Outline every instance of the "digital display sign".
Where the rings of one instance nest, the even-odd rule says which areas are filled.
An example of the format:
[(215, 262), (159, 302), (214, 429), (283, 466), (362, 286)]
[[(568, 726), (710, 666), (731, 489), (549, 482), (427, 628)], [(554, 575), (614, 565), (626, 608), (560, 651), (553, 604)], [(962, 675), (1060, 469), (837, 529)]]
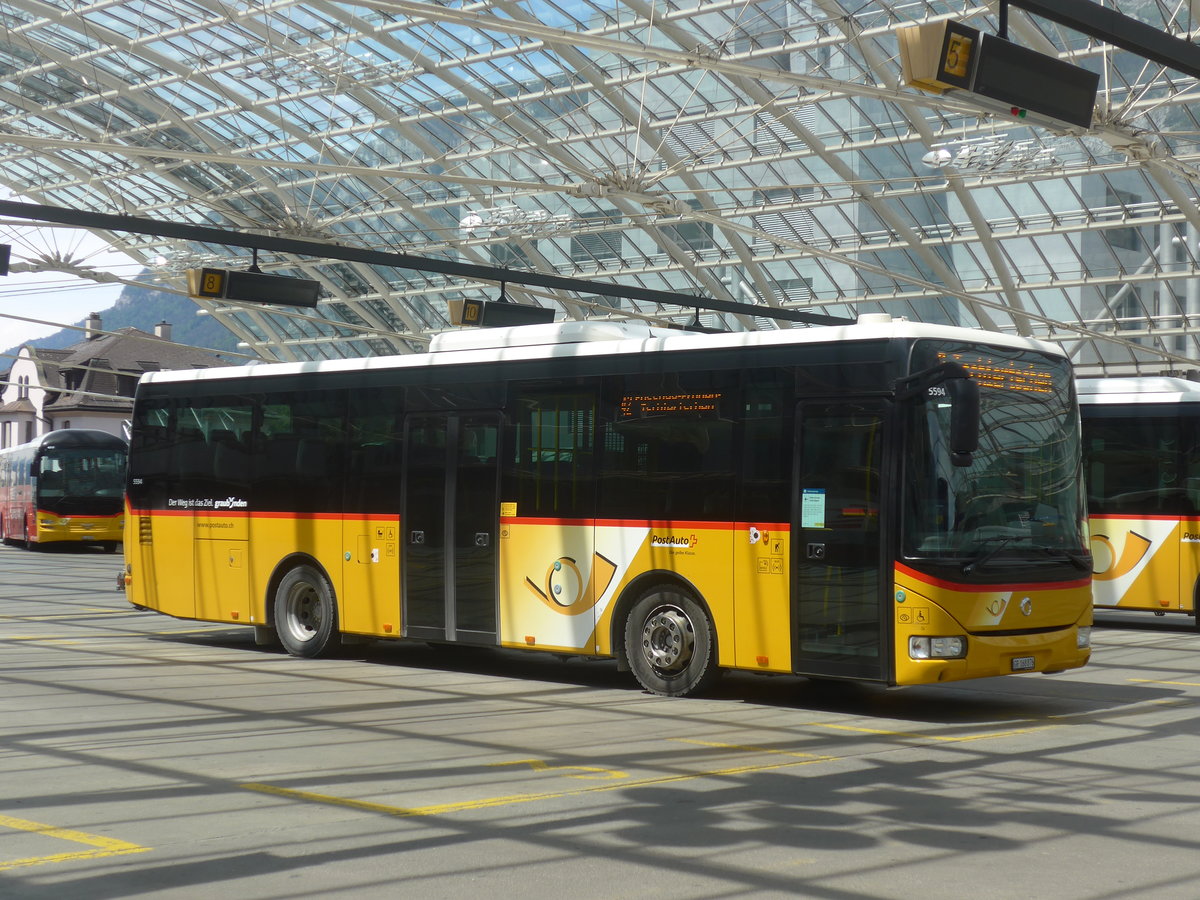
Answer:
[(1029, 359), (1015, 360), (972, 354), (939, 352), (938, 357), (940, 361), (952, 361), (960, 364), (981, 388), (985, 388), (1051, 395), (1056, 394), (1055, 379), (1056, 372), (1038, 361)]
[(314, 308), (318, 305), (320, 283), (314, 280), (249, 271), (206, 268), (188, 270), (187, 277), (189, 296), (200, 299), (220, 299), (244, 302), (285, 305)]
[(715, 417), (719, 410), (719, 404), (723, 395), (721, 392), (701, 392), (697, 393), (666, 392), (662, 393), (649, 393), (625, 394), (618, 405), (621, 419), (668, 414), (698, 414)]
[(971, 88), (974, 93), (1087, 129), (1091, 126), (1099, 80), (1099, 74), (991, 35), (985, 35)]

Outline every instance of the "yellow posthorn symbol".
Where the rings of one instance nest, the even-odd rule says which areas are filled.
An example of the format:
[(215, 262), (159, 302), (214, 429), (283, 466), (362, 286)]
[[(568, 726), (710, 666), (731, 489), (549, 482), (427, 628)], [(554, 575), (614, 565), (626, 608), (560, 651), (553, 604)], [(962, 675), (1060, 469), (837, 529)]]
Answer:
[(1151, 540), (1135, 532), (1129, 531), (1120, 558), (1116, 559), (1116, 554), (1108, 537), (1104, 535), (1092, 535), (1092, 541), (1106, 546), (1109, 552), (1110, 559), (1114, 561), (1109, 567), (1102, 572), (1093, 573), (1093, 579), (1099, 581), (1105, 581), (1117, 579), (1131, 572), (1145, 556), (1152, 544)]
[(527, 576), (525, 580), (526, 587), (549, 608), (560, 613), (573, 615), (591, 609), (606, 591), (616, 571), (616, 564), (598, 553), (594, 553), (591, 575), (586, 585), (575, 560), (569, 557), (560, 557), (550, 564), (546, 573), (544, 590)]

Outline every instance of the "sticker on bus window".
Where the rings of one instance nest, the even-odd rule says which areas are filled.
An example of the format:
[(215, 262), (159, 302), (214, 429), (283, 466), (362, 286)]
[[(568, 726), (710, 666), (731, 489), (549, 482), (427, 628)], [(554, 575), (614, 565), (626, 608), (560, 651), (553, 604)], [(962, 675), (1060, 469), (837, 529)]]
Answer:
[(805, 528), (823, 528), (825, 524), (826, 498), (826, 491), (822, 489), (803, 489), (801, 509), (801, 525)]

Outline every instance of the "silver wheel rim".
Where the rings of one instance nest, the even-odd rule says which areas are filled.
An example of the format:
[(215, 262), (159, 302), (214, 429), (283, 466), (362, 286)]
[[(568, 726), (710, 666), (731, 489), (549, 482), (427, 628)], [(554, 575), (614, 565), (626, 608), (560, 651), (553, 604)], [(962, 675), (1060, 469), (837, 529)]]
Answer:
[(320, 592), (309, 582), (301, 582), (292, 586), (288, 592), (285, 602), (285, 626), (290, 636), (297, 641), (306, 642), (313, 639), (323, 624), (323, 609)]
[(646, 659), (652, 666), (660, 671), (671, 673), (682, 671), (691, 660), (694, 649), (694, 628), (692, 622), (682, 610), (674, 606), (664, 606), (655, 609), (646, 619), (641, 634), (642, 651)]

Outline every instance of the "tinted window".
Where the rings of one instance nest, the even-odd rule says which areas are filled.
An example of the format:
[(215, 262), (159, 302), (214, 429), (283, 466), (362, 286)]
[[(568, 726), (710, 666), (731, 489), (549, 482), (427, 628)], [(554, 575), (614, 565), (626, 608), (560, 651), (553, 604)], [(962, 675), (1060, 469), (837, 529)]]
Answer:
[(1156, 412), (1152, 406), (1140, 409), (1095, 406), (1084, 408), (1083, 426), (1085, 471), (1089, 512), (1104, 514), (1193, 515), (1200, 511), (1200, 456), (1197, 452), (1197, 418), (1193, 415), (1166, 415)]
[(306, 512), (320, 512), (340, 509), (342, 480), (344, 472), (346, 424), (345, 409), (346, 395), (341, 391), (302, 393), (271, 393), (263, 397), (254, 451), (252, 509)]
[(733, 517), (734, 421), (737, 414), (737, 372), (704, 372), (619, 376), (608, 379), (602, 435), (599, 492), (600, 515), (608, 518), (729, 520)]
[(403, 393), (398, 389), (385, 389), (377, 391), (353, 392), (350, 397), (347, 427), (348, 451), (348, 475), (346, 487), (346, 508), (349, 513), (399, 514), (401, 489), (402, 431)]
[(744, 426), (740, 443), (741, 449), (738, 464), (742, 487), (738, 509), (739, 522), (790, 522), (794, 395), (793, 378), (790, 369), (766, 369), (747, 372), (743, 395)]
[(571, 387), (523, 384), (514, 387), (511, 397), (509, 435), (510, 458), (506, 459), (504, 500), (517, 502), (517, 514), (521, 516), (587, 517), (593, 516), (595, 465), (595, 426), (598, 390), (587, 386)]

